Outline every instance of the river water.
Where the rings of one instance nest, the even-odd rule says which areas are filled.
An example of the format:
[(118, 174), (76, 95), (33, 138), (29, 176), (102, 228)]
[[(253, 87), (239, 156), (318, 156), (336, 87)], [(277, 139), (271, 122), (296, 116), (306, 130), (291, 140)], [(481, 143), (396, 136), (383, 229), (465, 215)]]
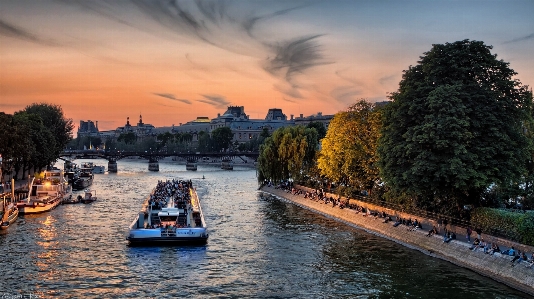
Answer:
[[(198, 172), (185, 171), (185, 166), (169, 161), (160, 162), (160, 172), (149, 172), (147, 161), (125, 159), (118, 162), (118, 174), (96, 174), (93, 187), (99, 200), (91, 204), (63, 205), (48, 213), (22, 217), (6, 231), (0, 231), (0, 270), (0, 298), (174, 298), (180, 296), (191, 298), (483, 298), (528, 298), (526, 295), (473, 272), (423, 254), (284, 202), (261, 199), (257, 193), (256, 173), (254, 169), (236, 166), (233, 171), (224, 171), (215, 166), (198, 165)], [(140, 209), (143, 201), (158, 181), (170, 178), (191, 179), (197, 188), (210, 235), (208, 245), (199, 247), (129, 247), (125, 238), (130, 224)], [(108, 164), (103, 160), (92, 160), (97, 164)]]

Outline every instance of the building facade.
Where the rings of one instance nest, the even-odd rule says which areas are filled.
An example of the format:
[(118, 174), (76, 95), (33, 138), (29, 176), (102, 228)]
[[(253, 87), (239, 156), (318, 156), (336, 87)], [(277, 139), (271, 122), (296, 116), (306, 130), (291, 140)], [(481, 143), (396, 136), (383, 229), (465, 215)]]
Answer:
[(100, 135), (98, 128), (98, 121), (96, 121), (96, 125), (93, 121), (90, 120), (86, 121), (80, 120), (80, 124), (78, 128), (77, 134), (77, 138), (89, 136), (92, 137), (99, 137)]

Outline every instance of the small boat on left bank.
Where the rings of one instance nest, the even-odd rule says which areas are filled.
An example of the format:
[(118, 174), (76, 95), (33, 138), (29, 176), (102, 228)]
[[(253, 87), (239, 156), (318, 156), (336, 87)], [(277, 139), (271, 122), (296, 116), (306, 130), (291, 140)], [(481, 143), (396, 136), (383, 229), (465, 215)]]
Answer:
[(0, 229), (4, 230), (8, 228), (11, 224), (15, 222), (18, 217), (19, 211), (16, 204), (10, 200), (8, 202), (8, 200), (5, 195), (3, 198), (3, 208), (0, 212)]
[(70, 189), (68, 183), (65, 179), (62, 171), (56, 169), (45, 171), (43, 179), (36, 179), (34, 178), (30, 184), (29, 189), (28, 196), (24, 199), (18, 202), (17, 205), (20, 214), (32, 214), (46, 212), (51, 210), (58, 206), (62, 201), (64, 197), (68, 194)]

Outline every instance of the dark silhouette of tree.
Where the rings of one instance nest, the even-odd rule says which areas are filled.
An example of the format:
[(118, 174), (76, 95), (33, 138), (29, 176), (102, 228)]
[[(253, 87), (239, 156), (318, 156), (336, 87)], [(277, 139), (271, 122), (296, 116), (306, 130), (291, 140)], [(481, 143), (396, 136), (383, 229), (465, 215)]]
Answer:
[(403, 196), (412, 204), (419, 207), (458, 215), (465, 204), (479, 205), (481, 195), (490, 185), (517, 182), (525, 171), (525, 163), (529, 158), (530, 141), (524, 134), (525, 124), (531, 123), (532, 93), (517, 80), (511, 78), (516, 74), (507, 63), (498, 59), (483, 42), (465, 40), (457, 42), (433, 45), (432, 49), (421, 56), (419, 63), (405, 71), (398, 90), (390, 95), (391, 103), (384, 108), (384, 127), (378, 150), (380, 158), (381, 176), (390, 189), (390, 197)]

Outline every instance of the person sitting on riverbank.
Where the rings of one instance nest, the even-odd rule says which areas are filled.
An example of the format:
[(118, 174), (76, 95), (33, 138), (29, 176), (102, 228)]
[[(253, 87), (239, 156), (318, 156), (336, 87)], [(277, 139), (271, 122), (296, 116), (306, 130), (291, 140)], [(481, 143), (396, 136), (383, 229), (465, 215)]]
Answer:
[(443, 241), (444, 243), (448, 243), (453, 239), (452, 234), (449, 230), (448, 232), (445, 228), (444, 238), (443, 236)]
[(478, 245), (476, 245), (473, 249), (473, 251), (475, 251), (479, 248), (483, 248), (487, 245), (485, 241), (483, 240), (485, 239), (481, 239)]
[(397, 219), (396, 221), (393, 225), (393, 227), (396, 227), (400, 225), (401, 223), (402, 225), (402, 218), (398, 216), (397, 215)]
[(410, 231), (414, 231), (420, 228), (422, 228), (420, 224), (417, 219), (415, 219), (412, 224), (408, 229)]
[(527, 263), (526, 267), (529, 268), (531, 268), (534, 264), (534, 253), (532, 253), (529, 259), (527, 259), (526, 263), (527, 261)]
[(500, 253), (500, 249), (497, 243), (493, 242), (491, 246), (491, 248), (487, 253), (491, 255), (494, 255), (495, 252)]
[(386, 216), (388, 217), (385, 217), (384, 223), (388, 223), (388, 222), (392, 221), (392, 220), (391, 216)]
[(488, 254), (492, 247), (492, 244), (490, 242), (486, 242), (485, 246), (483, 248), (484, 253), (487, 254)]
[(501, 254), (505, 255), (514, 256), (515, 256), (515, 248), (512, 246), (510, 249), (502, 251)]
[(478, 248), (479, 244), (480, 244), (480, 240), (478, 238), (474, 238), (476, 239), (474, 240), (472, 246), (468, 249), (472, 250), (476, 248)]
[(519, 249), (517, 252), (518, 253), (516, 253), (511, 261), (511, 265), (513, 268), (515, 261), (516, 261), (521, 259), (522, 253)]
[(425, 236), (430, 237), (434, 235), (437, 234), (437, 229), (434, 225), (433, 228), (430, 230), (429, 231), (427, 235)]

